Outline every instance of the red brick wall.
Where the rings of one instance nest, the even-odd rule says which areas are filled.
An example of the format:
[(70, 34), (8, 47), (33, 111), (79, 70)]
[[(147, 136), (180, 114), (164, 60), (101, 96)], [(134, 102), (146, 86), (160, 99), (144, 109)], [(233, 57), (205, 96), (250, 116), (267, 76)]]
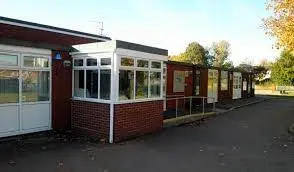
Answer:
[(120, 141), (129, 138), (142, 135), (156, 131), (162, 129), (163, 117), (162, 118), (163, 106), (163, 101), (153, 101), (133, 103), (123, 104), (118, 104), (114, 105), (114, 141)]
[(73, 100), (71, 104), (72, 112), (72, 129), (76, 132), (82, 134), (86, 134), (87, 136), (91, 136), (97, 138), (104, 139), (108, 140), (109, 136), (109, 125), (110, 109), (110, 105), (108, 104), (92, 102)]

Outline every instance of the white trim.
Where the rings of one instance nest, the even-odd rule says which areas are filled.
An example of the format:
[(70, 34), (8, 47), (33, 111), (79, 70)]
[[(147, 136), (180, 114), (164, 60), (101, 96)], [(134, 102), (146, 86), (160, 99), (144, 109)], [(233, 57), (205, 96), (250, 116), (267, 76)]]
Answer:
[(112, 103), (116, 104), (125, 104), (134, 103), (145, 102), (154, 101), (163, 100), (165, 99), (158, 97), (154, 97), (156, 98), (151, 98), (137, 99), (126, 100), (122, 100), (115, 102)]
[(8, 45), (0, 44), (0, 50), (2, 51), (6, 51), (8, 53), (12, 52), (13, 53), (23, 53), (43, 55), (47, 55), (51, 56), (51, 50), (38, 48), (33, 48), (21, 46)]
[(113, 143), (114, 128), (114, 104), (112, 103), (110, 103), (110, 122), (109, 126), (110, 124), (109, 131), (109, 143)]
[[(43, 49), (33, 48), (17, 46), (4, 45), (0, 44), (0, 51), (1, 53), (17, 55), (18, 57), (18, 65), (16, 66), (12, 66), (8, 67), (2, 66), (1, 65), (0, 70), (4, 69), (5, 70), (11, 70), (18, 71), (19, 75), (18, 74), (19, 81), (18, 85), (19, 93), (18, 92), (19, 98), (18, 103), (13, 103), (1, 104), (0, 107), (10, 106), (14, 106), (17, 108), (18, 112), (19, 126), (19, 130), (10, 132), (2, 133), (1, 132), (0, 137), (3, 137), (16, 135), (34, 132), (41, 131), (50, 130), (52, 126), (52, 109), (51, 111), (52, 103), (52, 79), (51, 62), (52, 64), (51, 55), (51, 50), (47, 50)], [(22, 100), (23, 75), (24, 74), (22, 73), (27, 71), (38, 72), (42, 71), (49, 72), (49, 91), (48, 96), (49, 94), (49, 99), (48, 101), (26, 102)], [(49, 114), (48, 125), (43, 127), (40, 127), (32, 129), (24, 129), (23, 126), (23, 105), (36, 105), (38, 104), (48, 104), (49, 106)], [(48, 67), (24, 67), (23, 64), (23, 57), (25, 56), (31, 56), (44, 57), (49, 60), (48, 61)]]
[(109, 39), (99, 38), (91, 36), (75, 33), (70, 32), (66, 31), (63, 31), (55, 29), (47, 28), (38, 26), (34, 26), (27, 24), (23, 24), (15, 22), (7, 21), (0, 20), (0, 23), (12, 25), (28, 28), (40, 30), (52, 32), (54, 33), (58, 33), (68, 35), (80, 37), (92, 39), (104, 41), (109, 41)]
[[(114, 49), (110, 49), (96, 50), (97, 49), (90, 51), (86, 51), (80, 50), (77, 52), (70, 52), (69, 54), (72, 56), (78, 56), (82, 55), (80, 56), (89, 55), (87, 54), (92, 55), (104, 53), (112, 53), (116, 50)], [(76, 47), (74, 46), (73, 46), (74, 48)]]
[(144, 59), (146, 59), (158, 61), (166, 61), (168, 60), (168, 56), (161, 55), (148, 53), (137, 51), (125, 49), (119, 48), (116, 49), (116, 54), (120, 56), (126, 56), (130, 57), (128, 56), (135, 57), (144, 57)]
[(110, 104), (111, 102), (111, 100), (100, 99), (90, 98), (84, 98), (78, 97), (74, 97), (70, 99), (73, 99), (71, 100), (81, 101), (94, 102), (99, 103)]

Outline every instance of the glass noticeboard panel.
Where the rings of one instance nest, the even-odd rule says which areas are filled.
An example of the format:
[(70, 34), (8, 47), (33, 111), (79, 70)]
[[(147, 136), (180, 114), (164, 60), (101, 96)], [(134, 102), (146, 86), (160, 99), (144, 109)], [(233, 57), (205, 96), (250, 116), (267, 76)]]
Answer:
[(184, 92), (185, 84), (185, 71), (174, 71), (173, 86), (173, 92)]

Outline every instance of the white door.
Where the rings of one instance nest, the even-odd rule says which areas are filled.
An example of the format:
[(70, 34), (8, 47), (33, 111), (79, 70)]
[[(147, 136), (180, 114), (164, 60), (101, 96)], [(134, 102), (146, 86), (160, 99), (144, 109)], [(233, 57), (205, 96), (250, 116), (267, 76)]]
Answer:
[(217, 102), (218, 96), (218, 70), (210, 69), (208, 71), (208, 91), (207, 98), (208, 96), (207, 102), (210, 103)]
[(51, 129), (51, 85), (50, 50), (36, 49), (23, 47), (0, 45), (0, 137), (10, 136), (34, 132), (47, 130)]
[(242, 85), (242, 76), (240, 72), (234, 72), (233, 75), (233, 99), (238, 99), (242, 97), (242, 87), (241, 89)]

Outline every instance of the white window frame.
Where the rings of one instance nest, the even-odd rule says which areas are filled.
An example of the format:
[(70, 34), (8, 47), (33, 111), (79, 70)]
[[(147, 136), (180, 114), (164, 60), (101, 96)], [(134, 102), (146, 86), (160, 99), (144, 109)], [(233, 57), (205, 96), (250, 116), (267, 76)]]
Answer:
[[(0, 54), (5, 54), (10, 55), (17, 56), (17, 66), (0, 66), (0, 70), (11, 70), (18, 71), (19, 84), (19, 93), (18, 102), (16, 103), (8, 103), (0, 104), (0, 106), (14, 105), (29, 104), (46, 104), (51, 103), (52, 93), (52, 80), (51, 63), (51, 59), (50, 55), (40, 54), (34, 53), (30, 53), (14, 52), (4, 51), (0, 50)], [(40, 101), (30, 102), (26, 102), (22, 100), (22, 82), (23, 80), (22, 75), (23, 71), (29, 71), (36, 72), (40, 71), (49, 72), (49, 91), (48, 95), (49, 97), (48, 101)], [(48, 67), (25, 67), (23, 64), (24, 56), (42, 57), (47, 58), (48, 58)]]
[[(112, 57), (107, 56), (103, 55), (91, 54), (90, 55), (86, 55), (76, 56), (73, 57), (73, 61), (76, 59), (83, 59), (83, 66), (74, 66), (74, 63), (72, 63), (72, 69), (73, 67), (72, 74), (72, 98), (76, 100), (80, 100), (94, 102), (110, 103), (111, 101), (111, 88), (110, 91), (110, 95), (109, 100), (103, 99), (100, 98), (100, 78), (101, 70), (108, 70), (112, 71), (112, 64), (113, 62)], [(98, 83), (98, 98), (87, 98), (86, 94), (87, 90), (86, 88), (87, 79), (86, 74), (87, 70), (97, 70), (98, 72), (98, 79), (97, 77)], [(75, 97), (74, 94), (74, 71), (76, 71), (77, 70), (83, 70), (84, 72), (84, 88), (83, 97)], [(87, 66), (87, 59), (93, 59), (91, 58), (96, 58), (97, 60), (97, 65), (95, 66)], [(107, 65), (101, 66), (101, 58), (110, 58), (111, 60), (111, 65)], [(112, 76), (112, 74), (110, 79), (111, 81)]]
[[(33, 70), (40, 71), (38, 70), (45, 71), (50, 71), (51, 67), (51, 58), (45, 55), (34, 54), (22, 53), (21, 56), (21, 68), (24, 69)], [(44, 58), (48, 58), (48, 67), (36, 67), (24, 66), (24, 57), (37, 57)]]
[[(162, 100), (163, 98), (163, 61), (157, 60), (151, 60), (147, 58), (142, 57), (138, 57), (123, 55), (118, 55), (119, 61), (118, 59), (119, 67), (118, 71), (122, 70), (126, 70), (133, 71), (134, 73), (134, 86), (133, 95), (134, 93), (133, 99), (127, 100), (120, 100), (119, 97), (119, 80), (118, 82), (117, 91), (118, 99), (117, 97), (118, 102), (122, 103), (135, 102), (157, 100)], [(137, 98), (136, 100), (136, 71), (148, 71), (148, 97), (146, 98)], [(151, 97), (151, 91), (150, 76), (151, 72), (159, 72), (161, 76), (160, 93), (159, 97)], [(121, 60), (122, 58), (126, 58), (133, 59), (134, 61), (134, 65), (132, 66), (122, 66), (121, 64)], [(137, 67), (137, 60), (143, 60), (148, 61), (148, 68), (142, 67)], [(158, 62), (161, 64), (161, 68), (152, 68), (152, 62)]]
[[(23, 82), (22, 75), (23, 71), (29, 71), (38, 72), (40, 71), (49, 72), (49, 99), (48, 101), (44, 101), (28, 102), (22, 102), (22, 104), (38, 104), (47, 103), (51, 103), (52, 84), (52, 80), (51, 65), (51, 60), (50, 56), (47, 55), (35, 54), (22, 53), (21, 56), (21, 65), (20, 69), (21, 73), (20, 72), (21, 80), (20, 78), (21, 86), (21, 93), (20, 97), (22, 100), (22, 80)], [(24, 61), (24, 57), (26, 56), (39, 57), (48, 58), (48, 67), (25, 67), (23, 63)]]
[(0, 54), (4, 54), (13, 56), (17, 56), (17, 65), (13, 66), (4, 66), (0, 65), (0, 68), (3, 69), (17, 69), (19, 70), (21, 66), (21, 54), (19, 53), (9, 52), (1, 51), (0, 49)]

